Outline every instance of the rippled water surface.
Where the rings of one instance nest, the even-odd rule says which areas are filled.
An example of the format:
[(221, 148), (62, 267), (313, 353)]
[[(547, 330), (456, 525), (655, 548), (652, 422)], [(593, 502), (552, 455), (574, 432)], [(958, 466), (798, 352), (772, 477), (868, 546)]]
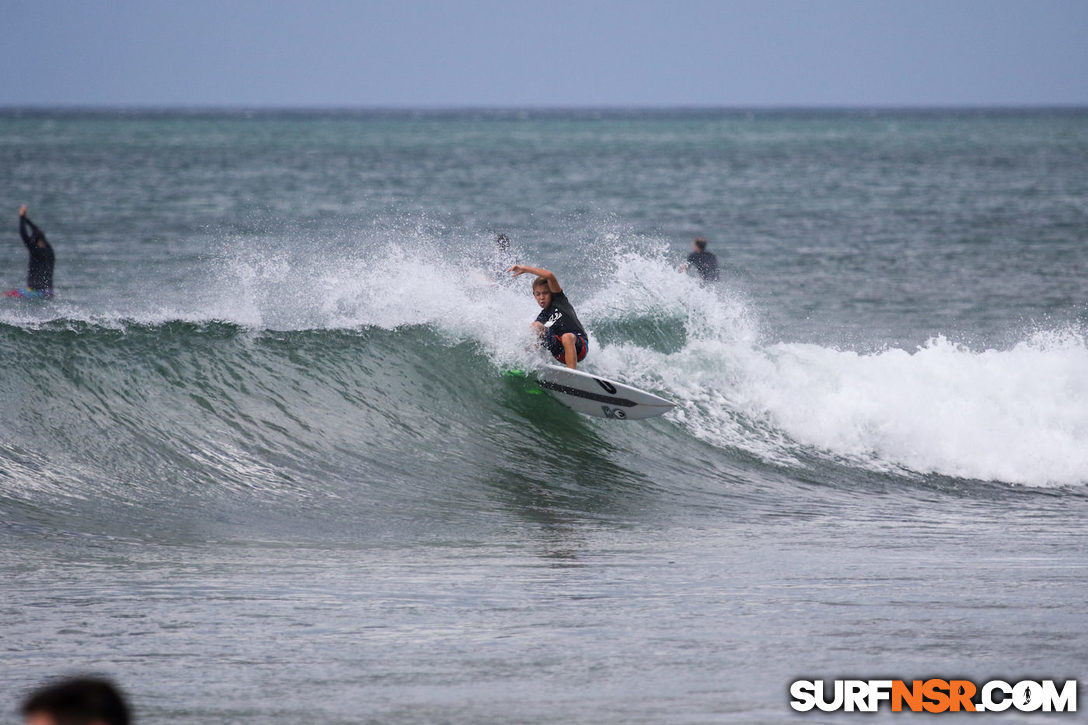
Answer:
[[(55, 301), (0, 300), (0, 674), (10, 715), (26, 690), (62, 672), (101, 671), (126, 688), (142, 722), (778, 722), (793, 719), (788, 689), (794, 679), (961, 677), (982, 681), (1086, 678), (1088, 475), (1088, 116), (1081, 111), (824, 113), (285, 115), (7, 113), (0, 116), (0, 193), (12, 211), (4, 287), (20, 285), (26, 268), (13, 213), (24, 202), (57, 251)], [(554, 269), (592, 337), (586, 369), (651, 390), (679, 403), (663, 418), (625, 423), (581, 417), (502, 370), (541, 365), (526, 330), (537, 310), (526, 281), (496, 278), (493, 238), (507, 232), (519, 261)], [(708, 288), (677, 271), (694, 235), (706, 235), (726, 274)]]

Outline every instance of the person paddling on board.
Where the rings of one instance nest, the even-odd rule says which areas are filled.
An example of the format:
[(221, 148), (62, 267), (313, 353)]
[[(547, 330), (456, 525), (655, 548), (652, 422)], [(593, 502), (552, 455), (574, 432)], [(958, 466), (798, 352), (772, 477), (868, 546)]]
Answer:
[(30, 254), (26, 289), (20, 290), (12, 290), (4, 294), (10, 296), (43, 299), (48, 299), (54, 297), (53, 284), (53, 274), (55, 259), (54, 253), (43, 232), (26, 216), (28, 206), (22, 205), (19, 210), (20, 222), (20, 235)]
[(514, 265), (507, 270), (515, 277), (528, 273), (538, 275), (532, 285), (533, 295), (542, 309), (532, 326), (540, 338), (540, 344), (544, 347), (560, 362), (572, 369), (577, 369), (577, 363), (584, 359), (588, 351), (588, 338), (571, 304), (564, 293), (555, 275), (549, 270), (522, 265)]

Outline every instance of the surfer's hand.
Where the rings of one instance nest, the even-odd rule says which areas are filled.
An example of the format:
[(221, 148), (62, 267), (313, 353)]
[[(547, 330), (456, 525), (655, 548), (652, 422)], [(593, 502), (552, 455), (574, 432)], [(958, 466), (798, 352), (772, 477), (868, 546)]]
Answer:
[(22, 217), (26, 215), (27, 211), (27, 206), (28, 205), (24, 204), (20, 206), (19, 212), (19, 216)]
[(527, 271), (525, 267), (521, 265), (512, 265), (507, 271), (512, 273), (512, 276), (516, 277), (519, 276)]

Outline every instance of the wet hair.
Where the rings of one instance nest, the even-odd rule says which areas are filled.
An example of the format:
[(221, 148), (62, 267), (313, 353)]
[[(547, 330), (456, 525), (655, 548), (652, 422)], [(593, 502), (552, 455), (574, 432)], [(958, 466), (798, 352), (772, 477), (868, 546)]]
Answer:
[(506, 234), (500, 233), (496, 239), (496, 243), (499, 248), (505, 250), (509, 247), (509, 239)]
[(131, 715), (122, 695), (114, 685), (107, 680), (89, 677), (77, 677), (59, 681), (41, 688), (29, 695), (22, 705), (21, 712), (25, 718), (37, 713), (48, 714), (59, 725), (89, 725), (95, 722), (102, 722), (108, 725), (131, 725)]
[(539, 287), (549, 287), (549, 292), (550, 290), (549, 284), (547, 278), (541, 276), (534, 279), (532, 284), (532, 288), (534, 291)]
[(707, 241), (704, 237), (695, 237), (694, 242), (695, 247), (700, 251), (706, 251)]

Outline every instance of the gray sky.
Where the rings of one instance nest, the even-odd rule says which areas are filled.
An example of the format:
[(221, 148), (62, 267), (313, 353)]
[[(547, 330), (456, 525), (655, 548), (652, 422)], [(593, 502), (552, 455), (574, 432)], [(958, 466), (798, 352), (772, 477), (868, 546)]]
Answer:
[(438, 107), (1088, 105), (1088, 0), (382, 0), (108, 0), (0, 0), (5, 32), (0, 48), (0, 106)]

